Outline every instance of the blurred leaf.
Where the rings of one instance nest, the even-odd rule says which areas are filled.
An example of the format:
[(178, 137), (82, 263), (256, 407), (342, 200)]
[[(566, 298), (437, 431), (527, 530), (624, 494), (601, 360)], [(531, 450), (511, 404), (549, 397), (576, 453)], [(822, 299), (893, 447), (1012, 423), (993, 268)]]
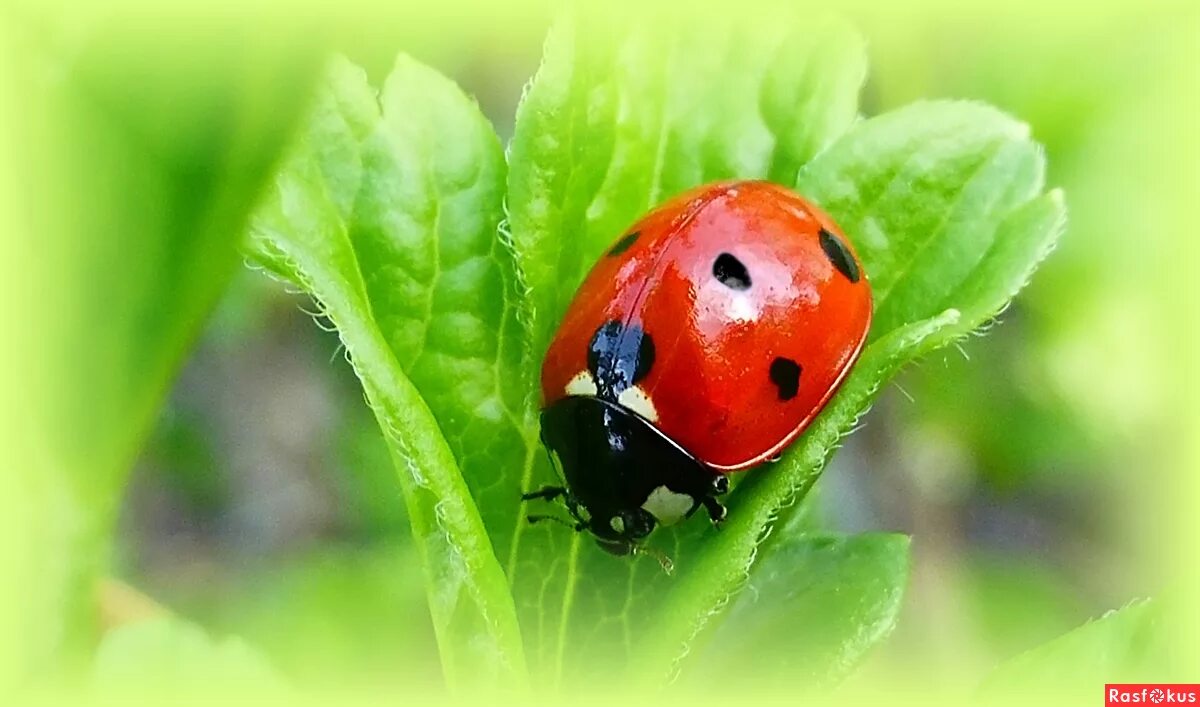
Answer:
[(1043, 694), (1058, 692), (1078, 698), (1086, 693), (1093, 700), (1098, 686), (1103, 683), (1172, 681), (1181, 678), (1166, 651), (1163, 639), (1165, 618), (1155, 602), (1144, 600), (1108, 614), (1003, 664), (988, 677), (981, 691), (981, 697), (1002, 698), (1011, 694)]
[(22, 566), (7, 567), (22, 595), (4, 603), (19, 614), (11, 634), (25, 637), (19, 654), (23, 669), (54, 670), (65, 649), (74, 656), (91, 649), (94, 626), (90, 589), (103, 566), (124, 481), (170, 383), (237, 262), (235, 240), (306, 95), (314, 45), (301, 47), (227, 20), (187, 28), (167, 18), (152, 28), (115, 21), (104, 12), (52, 18), (28, 7), (0, 25), (6, 101), (21, 118), (5, 122), (3, 169), (21, 175), (12, 185), (20, 210), (14, 236), (24, 254), (12, 264), (18, 282), (5, 299), (23, 304), (32, 325), (15, 325), (22, 337), (18, 362), (23, 450), (9, 460), (21, 479), (16, 494), (4, 493), (24, 515), (20, 535), (35, 551)]
[[(524, 681), (524, 660), (509, 588), (444, 432), (467, 464), (466, 453), (487, 450), (492, 437), (517, 428), (504, 393), (521, 387), (499, 376), (499, 326), (509, 316), (501, 251), (495, 238), (505, 168), (498, 140), (473, 103), (448, 80), (402, 55), (377, 99), (363, 72), (342, 59), (333, 63), (306, 128), (276, 179), (275, 191), (254, 219), (249, 248), (261, 265), (309, 290), (335, 324), (387, 440), (404, 489), (409, 515), (426, 570), (426, 586), (448, 683), (519, 684)], [(422, 386), (429, 406), (405, 373)], [(441, 429), (430, 408), (440, 413)]]
[(233, 631), (265, 655), (290, 682), (303, 689), (333, 687), (344, 689), (377, 686), (412, 689), (436, 689), (440, 682), (438, 650), (425, 599), (423, 578), (418, 569), (420, 559), (415, 548), (397, 549), (393, 543), (382, 542), (365, 549), (359, 546), (333, 545), (276, 562), (256, 563), (233, 582), (205, 588), (205, 596), (193, 596), (187, 603), (188, 615), (221, 632)]
[(122, 460), (104, 474), (84, 473), (87, 485), (118, 485), (174, 373), (237, 264), (236, 241), (307, 94), (314, 50), (299, 50), (276, 38), (250, 42), (254, 29), (219, 25), (207, 31), (150, 36), (124, 29), (89, 34), (69, 57), (54, 57), (52, 71), (66, 73), (53, 107), (64, 125), (48, 159), (62, 160), (63, 182), (38, 196), (70, 197), (73, 207), (53, 215), (70, 237), (74, 257), (66, 259), (64, 276), (72, 279), (67, 291), (78, 295), (68, 333), (79, 341), (65, 353), (70, 385), (74, 415), (88, 423), (69, 426), (73, 444), (62, 445), (85, 459), (100, 451)]
[(960, 601), (967, 621), (974, 627), (970, 632), (980, 637), (977, 643), (988, 650), (974, 650), (986, 664), (984, 669), (992, 669), (999, 660), (1009, 659), (1033, 646), (1043, 643), (1069, 630), (1088, 616), (1088, 597), (1070, 582), (1062, 565), (1039, 562), (1021, 548), (1009, 554), (975, 551), (959, 568), (963, 582)]
[(866, 534), (853, 536), (821, 535), (782, 537), (776, 542), (768, 542), (747, 584), (721, 618), (720, 626), (704, 639), (705, 645), (690, 663), (683, 680), (714, 688), (732, 681), (761, 688), (785, 688), (793, 692), (826, 685), (850, 673), (871, 647), (889, 635), (897, 619), (908, 575), (910, 539), (902, 535)]
[(1032, 343), (1026, 308), (1004, 313), (1004, 327), (984, 340), (963, 342), (964, 356), (950, 355), (935, 364), (907, 371), (900, 385), (920, 404), (904, 409), (905, 423), (919, 439), (935, 440), (936, 447), (960, 462), (954, 465), (964, 472), (973, 471), (987, 488), (1006, 497), (1055, 490), (1074, 495), (1080, 484), (1113, 465), (1102, 453), (1101, 441), (1086, 432), (1084, 421), (1056, 389), (1054, 373), (1045, 364), (1046, 352)]
[[(528, 293), (532, 359), (538, 362), (571, 296), (598, 254), (639, 215), (672, 195), (699, 184), (723, 178), (783, 175), (790, 181), (797, 167), (838, 136), (855, 117), (856, 97), (866, 71), (862, 38), (840, 23), (800, 16), (780, 7), (779, 13), (713, 17), (702, 13), (664, 18), (651, 11), (633, 19), (584, 14), (559, 23), (548, 37), (543, 62), (520, 105), (509, 157), (508, 205), (513, 244)], [(514, 514), (516, 538), (510, 574), (535, 665), (562, 680), (563, 670), (595, 672), (598, 664), (626, 654), (672, 583), (653, 561), (610, 558), (560, 528), (527, 526)], [(520, 480), (522, 489), (553, 481), (553, 473), (538, 454)], [(672, 553), (670, 533), (659, 531), (683, 573), (695, 571), (678, 538)], [(682, 531), (690, 546), (698, 530)]]
[(224, 694), (238, 688), (267, 689), (282, 687), (283, 683), (265, 659), (239, 638), (214, 639), (198, 627), (179, 618), (166, 616), (144, 620), (122, 626), (108, 633), (97, 650), (91, 676), (91, 686), (105, 692), (150, 692), (161, 698), (164, 691), (173, 695), (194, 697), (198, 693), (220, 691)]

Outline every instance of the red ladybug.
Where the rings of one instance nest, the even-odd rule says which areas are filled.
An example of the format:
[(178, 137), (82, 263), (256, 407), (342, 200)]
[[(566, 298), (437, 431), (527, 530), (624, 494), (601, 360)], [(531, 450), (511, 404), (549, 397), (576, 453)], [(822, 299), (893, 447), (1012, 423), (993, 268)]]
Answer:
[(857, 256), (832, 220), (811, 203), (785, 188), (762, 181), (721, 182), (694, 189), (653, 210), (622, 235), (592, 269), (571, 304), (547, 352), (542, 369), (542, 440), (564, 475), (565, 487), (550, 486), (524, 496), (525, 500), (563, 498), (578, 530), (589, 530), (607, 551), (629, 555), (656, 526), (674, 524), (704, 506), (714, 524), (723, 520), (726, 511), (716, 497), (728, 490), (727, 473), (752, 467), (776, 456), (804, 430), (837, 389), (862, 349), (872, 317), (872, 292)]

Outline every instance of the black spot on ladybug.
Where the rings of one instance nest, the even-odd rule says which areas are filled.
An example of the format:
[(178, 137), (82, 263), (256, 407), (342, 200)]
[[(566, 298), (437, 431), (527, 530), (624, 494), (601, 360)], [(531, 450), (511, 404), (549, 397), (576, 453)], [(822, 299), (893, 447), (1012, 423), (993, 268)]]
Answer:
[(596, 330), (589, 345), (587, 360), (589, 368), (596, 382), (598, 398), (616, 402), (620, 393), (642, 380), (649, 372), (655, 360), (655, 348), (652, 338), (637, 325), (627, 326), (616, 320), (610, 320)]
[(786, 401), (795, 397), (798, 391), (801, 366), (794, 361), (778, 356), (771, 364), (769, 374), (771, 380), (777, 388), (780, 401)]
[(622, 254), (631, 247), (640, 235), (640, 231), (633, 231), (622, 237), (611, 247), (607, 253), (608, 256), (614, 256)]
[(836, 269), (853, 283), (857, 283), (861, 275), (857, 263), (847, 247), (842, 240), (828, 230), (821, 228), (819, 234), (820, 244), (824, 252)]
[(713, 276), (723, 284), (735, 290), (747, 290), (751, 285), (751, 278), (744, 264), (734, 256), (728, 253), (721, 253), (715, 260), (713, 264)]

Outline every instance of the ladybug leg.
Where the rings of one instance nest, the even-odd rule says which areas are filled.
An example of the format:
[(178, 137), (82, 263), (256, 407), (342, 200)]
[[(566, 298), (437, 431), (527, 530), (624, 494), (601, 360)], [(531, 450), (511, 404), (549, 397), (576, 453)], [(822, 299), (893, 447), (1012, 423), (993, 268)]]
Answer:
[(535, 514), (527, 515), (527, 520), (530, 524), (534, 524), (547, 520), (556, 522), (571, 528), (575, 531), (579, 532), (587, 528), (587, 523), (581, 520), (573, 524), (556, 516)]
[(582, 516), (577, 500), (566, 488), (555, 486), (546, 486), (536, 491), (523, 494), (522, 500), (527, 501), (541, 499), (552, 501), (562, 497), (565, 506), (576, 523), (576, 528), (586, 527), (587, 522)]
[(525, 493), (522, 496), (522, 500), (526, 501), (540, 499), (551, 501), (557, 498), (567, 495), (567, 491), (564, 487), (552, 486), (545, 486), (536, 491)]
[(564, 502), (571, 516), (577, 521), (585, 526), (587, 525), (587, 521), (582, 516), (578, 503), (572, 495), (568, 493), (564, 495)]
[(713, 496), (707, 496), (702, 499), (702, 503), (708, 513), (713, 525), (719, 528), (727, 516), (727, 509)]

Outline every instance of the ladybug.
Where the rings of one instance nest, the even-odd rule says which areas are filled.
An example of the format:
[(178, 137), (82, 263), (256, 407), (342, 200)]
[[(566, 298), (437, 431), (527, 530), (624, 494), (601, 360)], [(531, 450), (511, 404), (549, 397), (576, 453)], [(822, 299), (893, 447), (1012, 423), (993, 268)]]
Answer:
[[(525, 494), (523, 499), (563, 499), (576, 531), (588, 530), (603, 548), (619, 556), (646, 551), (640, 543), (656, 528), (688, 518), (702, 506), (715, 525), (727, 515), (718, 498), (730, 488), (727, 475), (774, 459), (802, 432), (835, 392), (862, 350), (872, 316), (871, 286), (854, 251), (831, 218), (796, 193), (765, 181), (733, 181), (707, 185), (682, 194), (651, 211), (616, 240), (591, 270), (571, 303), (547, 351), (542, 368), (541, 438), (566, 483)], [(530, 515), (528, 521), (559, 520), (556, 516)]]

